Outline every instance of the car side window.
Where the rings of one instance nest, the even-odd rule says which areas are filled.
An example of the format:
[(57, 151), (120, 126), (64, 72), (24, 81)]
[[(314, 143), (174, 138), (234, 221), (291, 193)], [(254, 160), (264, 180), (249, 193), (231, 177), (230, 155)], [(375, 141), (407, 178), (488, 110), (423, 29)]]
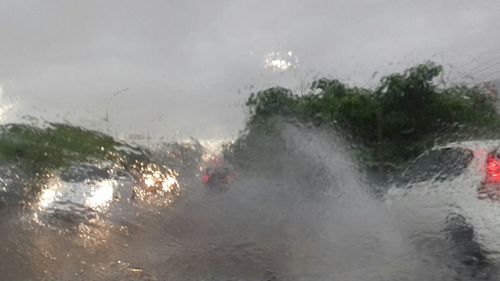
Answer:
[(470, 149), (449, 147), (429, 151), (417, 158), (402, 174), (402, 179), (404, 183), (414, 183), (428, 181), (441, 181), (450, 180), (460, 175), (469, 165), (472, 161), (473, 157), (473, 153)]

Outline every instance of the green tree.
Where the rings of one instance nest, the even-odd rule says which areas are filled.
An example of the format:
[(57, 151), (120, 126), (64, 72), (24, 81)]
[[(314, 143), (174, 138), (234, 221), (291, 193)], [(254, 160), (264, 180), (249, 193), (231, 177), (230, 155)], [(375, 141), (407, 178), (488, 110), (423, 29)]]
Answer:
[(335, 127), (351, 139), (357, 146), (356, 150), (363, 160), (370, 165), (379, 165), (396, 166), (411, 159), (439, 140), (447, 141), (486, 136), (500, 136), (500, 119), (495, 110), (495, 103), (478, 86), (470, 87), (463, 85), (454, 85), (446, 87), (436, 85), (435, 80), (443, 71), (441, 66), (428, 62), (408, 69), (402, 73), (395, 73), (382, 78), (379, 86), (374, 89), (368, 89), (349, 86), (335, 79), (319, 79), (313, 82), (309, 93), (300, 96), (285, 88), (275, 87), (251, 94), (246, 104), (249, 109), (249, 119), (244, 133), (233, 146), (240, 151), (247, 150), (250, 143), (258, 146), (259, 140), (258, 135), (267, 137), (278, 134), (274, 116), (280, 116), (319, 126)]

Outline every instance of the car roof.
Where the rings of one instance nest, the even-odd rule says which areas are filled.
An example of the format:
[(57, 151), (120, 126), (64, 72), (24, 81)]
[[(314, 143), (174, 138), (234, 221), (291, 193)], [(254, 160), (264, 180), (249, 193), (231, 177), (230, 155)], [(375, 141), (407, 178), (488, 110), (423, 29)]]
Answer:
[(432, 148), (431, 150), (437, 150), (445, 148), (452, 148), (456, 147), (465, 148), (473, 150), (484, 149), (488, 150), (492, 150), (498, 147), (500, 147), (500, 140), (471, 140), (473, 141), (468, 141), (454, 142), (443, 145), (439, 145)]
[(401, 174), (402, 175), (406, 174), (411, 167), (420, 159), (425, 155), (431, 151), (437, 151), (442, 149), (453, 148), (459, 148), (471, 150), (473, 152), (475, 159), (479, 155), (483, 155), (479, 158), (487, 154), (482, 153), (476, 154), (475, 151), (484, 151), (488, 153), (494, 150), (500, 146), (500, 140), (472, 140), (470, 141), (466, 141), (452, 142), (447, 144), (441, 145), (437, 145), (421, 154), (416, 158), (405, 168)]

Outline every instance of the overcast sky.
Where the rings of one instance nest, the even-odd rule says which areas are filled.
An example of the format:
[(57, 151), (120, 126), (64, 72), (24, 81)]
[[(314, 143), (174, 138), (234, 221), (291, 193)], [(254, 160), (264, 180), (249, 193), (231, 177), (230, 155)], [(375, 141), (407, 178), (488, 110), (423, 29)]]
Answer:
[[(245, 114), (242, 104), (250, 92), (274, 85), (296, 88), (320, 76), (334, 77), (355, 85), (374, 86), (383, 74), (402, 70), (417, 63), (433, 60), (444, 65), (450, 79), (475, 81), (500, 79), (500, 0), (346, 0), (300, 1), (296, 0), (234, 1), (55, 1), (1, 0), (0, 5), (0, 87), (2, 108), (7, 111), (3, 123), (27, 115), (105, 129), (109, 126), (114, 134), (144, 134), (149, 130), (153, 137), (182, 138), (189, 136), (212, 138), (233, 136), (242, 128)], [(103, 122), (108, 102), (109, 122)], [(111, 99), (112, 93), (129, 88)]]

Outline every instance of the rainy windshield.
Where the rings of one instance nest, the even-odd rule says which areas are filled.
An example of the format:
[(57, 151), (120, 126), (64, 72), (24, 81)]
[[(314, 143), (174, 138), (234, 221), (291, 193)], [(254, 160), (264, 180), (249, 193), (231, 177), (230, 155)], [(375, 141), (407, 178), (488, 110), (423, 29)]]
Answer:
[(413, 182), (422, 182), (434, 180), (450, 180), (464, 172), (473, 159), (473, 152), (470, 150), (462, 148), (441, 148), (443, 149), (433, 150), (420, 156), (409, 168), (403, 172), (403, 180), (408, 183)]
[(337, 280), (341, 281), (500, 280), (500, 158), (495, 153), (500, 144), (500, 0), (427, 0), (291, 0), (271, 1), (129, 0), (83, 1), (1, 0), (0, 13), (0, 280), (39, 281), (147, 281), (234, 281)]

